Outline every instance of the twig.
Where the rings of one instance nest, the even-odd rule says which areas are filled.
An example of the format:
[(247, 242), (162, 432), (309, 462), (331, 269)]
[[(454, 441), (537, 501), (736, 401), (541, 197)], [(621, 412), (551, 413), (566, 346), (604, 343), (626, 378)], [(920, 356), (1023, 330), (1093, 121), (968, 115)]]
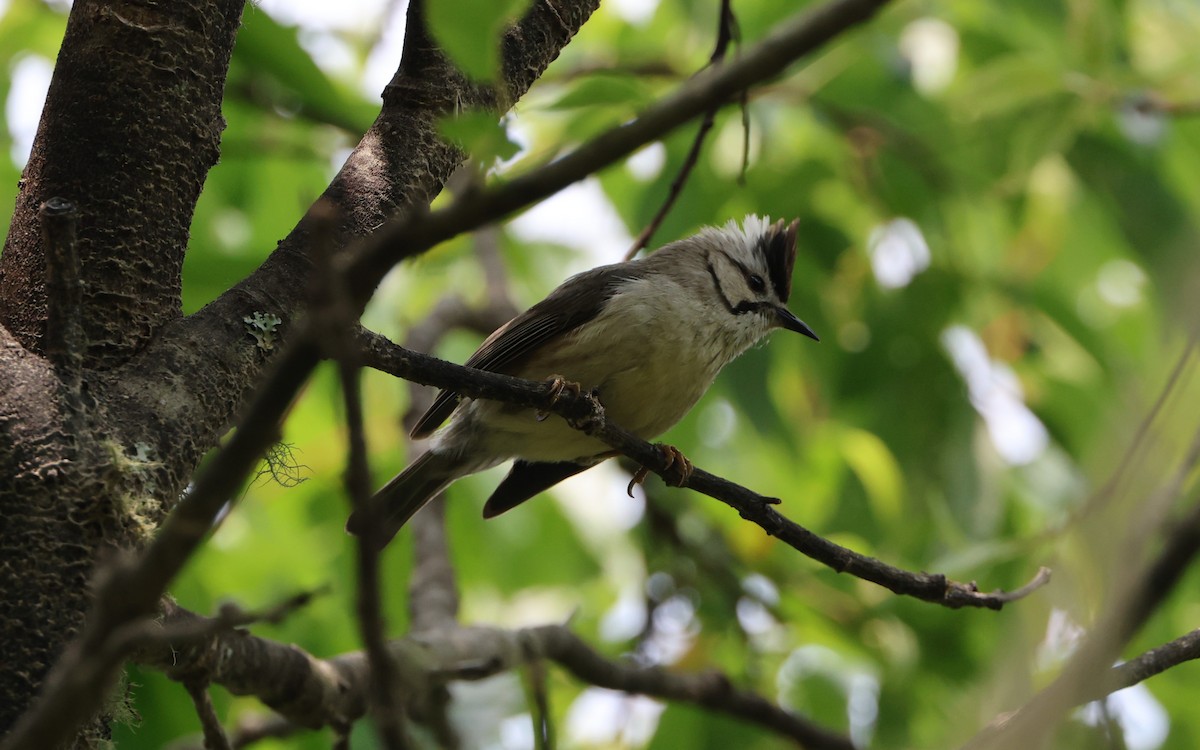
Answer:
[[(308, 605), (315, 597), (328, 593), (328, 586), (322, 586), (315, 589), (301, 591), (269, 607), (259, 610), (245, 610), (233, 603), (222, 604), (219, 608), (217, 616), (208, 621), (210, 626), (220, 629), (231, 629), (261, 622), (278, 624), (295, 611)], [(182, 631), (173, 632), (165, 630), (156, 636), (161, 639), (175, 639), (208, 635), (207, 631), (192, 634)]]
[(1080, 703), (1094, 700), (1116, 691), (1139, 683), (1185, 662), (1200, 659), (1200, 628), (1146, 652), (1109, 670), (1107, 678), (1099, 688), (1081, 698)]
[(1105, 483), (1077, 513), (1074, 520), (1093, 514), (1103, 509), (1116, 494), (1121, 482), (1135, 459), (1140, 453), (1150, 429), (1183, 378), (1182, 377), (1197, 350), (1198, 340), (1195, 335), (1191, 335), (1154, 402), (1140, 422), (1134, 435), (1113, 473)]
[[(403, 723), (403, 708), (397, 692), (396, 666), (387, 650), (384, 636), (385, 628), (379, 594), (381, 585), (379, 562), (381, 547), (376, 541), (374, 531), (380, 524), (368, 522), (369, 528), (358, 541), (358, 569), (357, 610), (360, 629), (370, 665), (369, 676), (371, 713), (376, 723), (383, 744), (390, 750), (402, 750), (410, 746)], [(346, 475), (347, 489), (355, 509), (366, 509), (370, 493), (358, 366), (347, 358), (339, 362), (349, 434), (349, 460)]]
[(697, 674), (680, 674), (657, 667), (644, 667), (611, 661), (603, 657), (569, 630), (561, 626), (545, 626), (528, 631), (545, 656), (559, 663), (580, 680), (599, 687), (691, 703), (767, 727), (810, 748), (853, 750), (853, 745), (846, 737), (828, 731), (799, 716), (788, 712), (757, 694), (734, 687), (728, 677), (716, 671)]
[[(236, 750), (248, 747), (264, 739), (284, 739), (304, 730), (300, 726), (282, 717), (272, 714), (257, 714), (241, 718), (229, 734), (229, 745)], [(204, 746), (185, 743), (171, 743), (172, 750), (192, 750)]]
[[(470, 398), (487, 398), (555, 413), (661, 476), (669, 470), (664, 456), (652, 444), (605, 420), (601, 404), (590, 394), (559, 394), (555, 399), (547, 384), (464, 367), (401, 348), (381, 335), (362, 331), (363, 364), (408, 380), (449, 389)], [(1015, 592), (981, 593), (974, 584), (953, 582), (938, 574), (908, 572), (833, 543), (787, 519), (771, 507), (779, 502), (696, 467), (684, 486), (725, 502), (751, 521), (796, 550), (840, 572), (845, 572), (902, 594), (954, 608), (971, 606), (999, 609), (1006, 603), (1025, 596), (1049, 581), (1049, 571), (1043, 568), (1028, 584)]]
[(423, 632), (453, 625), (457, 619), (459, 600), (456, 575), (450, 559), (444, 526), (445, 520), (445, 504), (443, 495), (438, 495), (419, 515), (422, 519), (419, 523), (414, 518), (414, 567), (409, 586), (409, 616), (412, 632)]
[(197, 713), (200, 719), (203, 733), (205, 750), (232, 750), (232, 746), (217, 716), (208, 691), (206, 682), (197, 680), (185, 680), (184, 685), (192, 700)]
[(1167, 116), (1183, 118), (1200, 114), (1200, 100), (1169, 101), (1161, 94), (1151, 91), (1128, 100), (1130, 106), (1137, 111), (1143, 113), (1157, 113)]
[[(669, 549), (676, 557), (688, 560), (687, 573), (691, 585), (703, 585), (716, 590), (732, 609), (743, 596), (752, 599), (778, 621), (785, 621), (787, 617), (774, 602), (769, 601), (744, 587), (742, 580), (747, 568), (731, 550), (729, 539), (712, 524), (703, 523), (703, 537), (695, 533), (684, 533), (679, 517), (667, 504), (657, 488), (643, 487), (646, 498), (645, 514), (647, 530), (651, 536), (646, 551)], [(647, 635), (651, 629), (653, 619), (648, 617), (642, 636)], [(652, 611), (657, 602), (647, 593), (648, 609)]]
[(534, 741), (534, 750), (549, 750), (556, 747), (552, 716), (551, 718), (546, 682), (546, 670), (538, 652), (538, 645), (533, 639), (525, 638), (523, 644), (527, 665), (524, 671), (527, 701), (531, 704), (530, 718), (531, 718)]
[[(668, 195), (652, 219), (638, 236), (624, 257), (626, 261), (633, 259), (648, 243), (680, 196), (683, 187), (698, 161), (703, 145), (715, 122), (715, 117), (721, 106), (719, 102), (713, 104), (705, 113), (689, 150), (679, 171), (669, 187)], [(736, 22), (731, 6), (731, 0), (722, 0), (719, 12), (717, 39), (714, 50), (710, 58), (709, 65), (715, 65), (724, 60), (729, 45), (735, 36)], [(745, 113), (745, 100), (743, 96), (742, 103)]]

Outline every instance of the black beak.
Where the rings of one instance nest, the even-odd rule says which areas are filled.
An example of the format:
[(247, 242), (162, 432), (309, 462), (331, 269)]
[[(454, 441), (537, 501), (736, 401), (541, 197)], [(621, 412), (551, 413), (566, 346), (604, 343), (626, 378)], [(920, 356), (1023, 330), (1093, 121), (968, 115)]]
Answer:
[(806, 324), (785, 307), (779, 305), (775, 310), (778, 323), (782, 328), (802, 334), (816, 341), (821, 341), (816, 333)]

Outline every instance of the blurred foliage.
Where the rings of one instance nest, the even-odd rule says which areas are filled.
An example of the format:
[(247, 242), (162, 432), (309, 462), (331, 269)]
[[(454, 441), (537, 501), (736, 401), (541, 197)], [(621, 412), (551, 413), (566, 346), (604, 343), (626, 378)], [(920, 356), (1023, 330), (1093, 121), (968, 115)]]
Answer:
[[(1175, 508), (1153, 492), (1176, 468), (1194, 425), (1198, 386), (1188, 371), (1107, 503), (1092, 502), (1125, 454), (1194, 328), (1200, 203), (1200, 5), (1179, 0), (1023, 0), (1005, 3), (915, 0), (897, 4), (777, 81), (751, 92), (746, 112), (725, 108), (679, 202), (655, 236), (657, 245), (750, 212), (801, 219), (792, 308), (822, 335), (822, 344), (780, 333), (729, 367), (694, 412), (666, 437), (699, 465), (783, 500), (783, 513), (841, 543), (908, 569), (936, 571), (989, 588), (1017, 588), (1043, 563), (1056, 571), (1051, 586), (1001, 612), (952, 611), (896, 596), (803, 559), (715, 501), (650, 481), (636, 502), (623, 497), (627, 474), (608, 464), (493, 522), (478, 518), (495, 473), (461, 481), (450, 492), (449, 520), (466, 621), (513, 625), (565, 620), (602, 650), (685, 669), (722, 668), (739, 682), (877, 748), (951, 747), (1052, 679), (1078, 632), (1104, 605), (1114, 573), (1135, 569), (1143, 549)], [(378, 33), (287, 26), (248, 4), (229, 79), (223, 153), (197, 209), (185, 274), (185, 309), (192, 312), (255, 267), (302, 214), (371, 118), (378, 99), (359, 92)], [(285, 434), (308, 481), (292, 488), (257, 482), (172, 590), (183, 605), (204, 613), (228, 597), (253, 608), (323, 584), (333, 590), (281, 624), (253, 629), (324, 657), (356, 648), (352, 544), (342, 532), (345, 434), (333, 372), (321, 371), (291, 414)], [(707, 62), (716, 29), (717, 0), (663, 0), (637, 20), (607, 2), (504, 123), (508, 135), (476, 123), (459, 136), (524, 147), (491, 173), (517, 174), (626, 119)], [(596, 245), (606, 222), (636, 235), (662, 203), (695, 134), (693, 124), (594, 179), (609, 203), (566, 218), (560, 208), (537, 209), (502, 230), (501, 247), (517, 304), (530, 305), (573, 271), (621, 257)], [(618, 701), (551, 669), (551, 709), (563, 747), (743, 748), (780, 746), (765, 731), (686, 706)], [(461, 237), (394, 272), (366, 316), (369, 325), (399, 337), (448, 292), (483, 303), (485, 281), (470, 237)], [(1196, 748), (1200, 743), (1198, 667), (1185, 664), (1108, 703), (1130, 748)], [(118, 747), (157, 747), (198, 730), (185, 692), (153, 672), (129, 670), (139, 723), (118, 728)], [(526, 747), (530, 728), (520, 688), (510, 681), (493, 690), (463, 688), (458, 711), (483, 747)], [(32, 55), (52, 60), (65, 22), (60, 12), (29, 0), (14, 0), (0, 18), (0, 63), (13, 72)], [(407, 388), (373, 372), (365, 382), (373, 471), (380, 482), (405, 465), (399, 421), (408, 401)], [(1190, 630), (1200, 618), (1194, 571), (1127, 650), (1127, 658)], [(508, 6), (473, 3), (489, 12), (438, 16), (465, 64), (492, 71), (494, 50), (477, 42)], [(403, 634), (412, 541), (403, 533), (385, 557), (389, 630)], [(758, 39), (797, 8), (795, 2), (734, 2), (743, 44)], [(1109, 728), (1092, 711), (1065, 726), (1054, 747), (1092, 748)], [(218, 711), (232, 724), (261, 705), (214, 690)], [(0, 201), (12, 205), (22, 154), (0, 161)], [(458, 332), (437, 353), (461, 362), (479, 339)], [(318, 733), (258, 747), (325, 747), (330, 739)], [(569, 242), (537, 230), (555, 219), (575, 231)], [(11, 76), (0, 76), (9, 123), (16, 114)], [(354, 747), (375, 747), (373, 734), (359, 727)], [(0, 146), (14, 152), (14, 131), (5, 127)]]

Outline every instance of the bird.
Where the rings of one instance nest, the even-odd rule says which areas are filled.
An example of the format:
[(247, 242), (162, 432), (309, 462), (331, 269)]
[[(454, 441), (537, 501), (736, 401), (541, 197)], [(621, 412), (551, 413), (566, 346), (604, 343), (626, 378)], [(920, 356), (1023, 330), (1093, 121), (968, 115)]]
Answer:
[[(820, 341), (811, 328), (788, 309), (799, 222), (771, 221), (753, 214), (719, 227), (707, 227), (639, 259), (602, 266), (570, 277), (546, 297), (493, 332), (464, 364), (470, 367), (531, 379), (583, 385), (600, 399), (607, 419), (647, 441), (676, 425), (708, 389), (722, 368), (776, 329), (786, 329)], [(484, 518), (497, 516), (556, 484), (615, 455), (610, 446), (572, 427), (561, 417), (492, 400), (463, 398), (444, 389), (412, 429), (414, 439), (434, 435), (427, 450), (369, 499), (369, 510), (356, 510), (347, 522), (348, 532), (361, 535), (369, 518), (383, 522), (379, 544), (386, 544), (418, 510), (455, 480), (515, 459), (513, 466), (483, 506)], [(676, 448), (660, 445), (686, 469), (691, 467)]]

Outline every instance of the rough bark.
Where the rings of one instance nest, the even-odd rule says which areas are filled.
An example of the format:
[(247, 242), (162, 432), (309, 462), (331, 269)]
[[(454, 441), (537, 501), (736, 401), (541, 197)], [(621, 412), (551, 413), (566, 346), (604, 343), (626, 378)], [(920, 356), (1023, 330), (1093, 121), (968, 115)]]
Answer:
[(192, 213), (206, 175), (217, 159), (224, 122), (219, 107), (243, 0), (180, 0), (176, 2), (80, 0), (72, 9), (32, 153), (23, 175), (9, 235), (0, 262), (0, 319), (24, 347), (40, 353), (46, 320), (45, 261), (38, 222), (38, 205), (55, 195), (75, 203), (80, 212), (79, 253), (86, 285), (81, 310), (87, 338), (85, 365), (107, 369), (127, 360), (167, 321), (180, 316), (180, 276)]

